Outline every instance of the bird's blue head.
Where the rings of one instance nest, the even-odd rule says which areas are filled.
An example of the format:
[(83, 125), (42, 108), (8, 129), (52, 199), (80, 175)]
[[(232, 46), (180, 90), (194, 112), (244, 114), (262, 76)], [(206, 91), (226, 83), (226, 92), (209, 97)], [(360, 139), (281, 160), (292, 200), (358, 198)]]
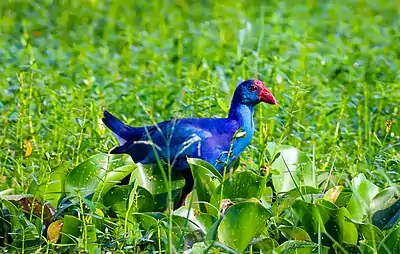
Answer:
[(233, 99), (240, 103), (251, 106), (253, 106), (261, 102), (265, 102), (271, 104), (277, 104), (276, 100), (270, 91), (267, 89), (262, 81), (258, 80), (250, 79), (252, 80), (246, 80), (239, 84), (235, 91)]

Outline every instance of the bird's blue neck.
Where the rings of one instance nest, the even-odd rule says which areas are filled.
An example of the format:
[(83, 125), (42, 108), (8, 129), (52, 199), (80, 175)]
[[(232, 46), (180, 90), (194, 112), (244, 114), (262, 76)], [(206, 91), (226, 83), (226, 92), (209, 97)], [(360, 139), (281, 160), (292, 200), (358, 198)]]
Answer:
[(254, 106), (250, 105), (248, 105), (238, 102), (234, 99), (233, 98), (231, 105), (228, 116), (229, 119), (234, 119), (238, 121), (240, 125), (240, 126), (244, 131), (252, 136), (254, 129), (253, 115), (254, 113)]

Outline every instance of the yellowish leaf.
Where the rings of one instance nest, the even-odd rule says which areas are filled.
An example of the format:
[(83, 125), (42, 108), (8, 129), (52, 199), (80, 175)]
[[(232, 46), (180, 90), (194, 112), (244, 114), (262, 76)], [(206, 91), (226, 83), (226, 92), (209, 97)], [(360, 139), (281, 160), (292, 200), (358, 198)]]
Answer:
[(26, 148), (25, 153), (25, 157), (29, 157), (32, 153), (32, 149), (31, 142), (30, 140), (25, 140), (25, 150)]

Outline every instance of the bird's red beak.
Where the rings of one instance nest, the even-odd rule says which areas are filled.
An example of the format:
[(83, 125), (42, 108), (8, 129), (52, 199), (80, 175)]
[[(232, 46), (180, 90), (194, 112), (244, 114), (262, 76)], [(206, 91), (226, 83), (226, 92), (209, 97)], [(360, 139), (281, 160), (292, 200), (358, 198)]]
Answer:
[(277, 102), (276, 100), (272, 94), (268, 89), (264, 87), (261, 91), (259, 95), (259, 99), (261, 102), (265, 102), (269, 104), (277, 104)]

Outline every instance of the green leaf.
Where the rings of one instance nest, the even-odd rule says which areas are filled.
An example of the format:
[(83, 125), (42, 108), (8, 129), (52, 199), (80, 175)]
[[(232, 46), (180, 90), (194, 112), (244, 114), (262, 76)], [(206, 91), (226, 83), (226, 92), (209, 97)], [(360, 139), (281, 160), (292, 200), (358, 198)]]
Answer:
[(220, 217), (219, 219), (214, 222), (214, 223), (208, 231), (205, 238), (206, 241), (213, 241), (217, 240), (218, 236), (218, 228), (221, 223), (221, 222), (223, 218), (224, 217)]
[(9, 214), (8, 213), (7, 219), (10, 223), (11, 229), (12, 229), (16, 228), (20, 226), (19, 218), (21, 213), (19, 209), (11, 202), (7, 200), (3, 200), (2, 198), (2, 202), (0, 203), (1, 206), (1, 203), (3, 204)]
[[(314, 242), (318, 242), (318, 231), (320, 231), (322, 236), (322, 243), (328, 246), (333, 243), (330, 237), (334, 238), (337, 242), (344, 243), (356, 244), (358, 237), (358, 231), (356, 226), (348, 219), (350, 215), (346, 208), (339, 208), (332, 203), (324, 199), (319, 199), (315, 204), (306, 202), (302, 200), (296, 200), (292, 206), (295, 212), (299, 217), (306, 231)], [(330, 238), (326, 235), (329, 234)]]
[(174, 211), (174, 218), (178, 216), (185, 218), (187, 218), (198, 226), (199, 229), (205, 234), (210, 230), (213, 225), (217, 220), (218, 219), (214, 216), (210, 214), (204, 213), (200, 213), (199, 215), (199, 211), (195, 210), (192, 208), (184, 207), (180, 207), (180, 208)]
[(336, 253), (345, 253), (358, 254), (362, 254), (361, 249), (359, 246), (351, 244), (348, 244), (344, 243), (340, 244), (336, 242), (336, 243), (333, 244), (333, 249), (334, 249)]
[(268, 253), (272, 250), (276, 248), (279, 244), (275, 239), (271, 238), (267, 238), (263, 237), (265, 238), (260, 238), (252, 241), (253, 246), (253, 250), (260, 250), (264, 252)]
[[(95, 195), (104, 194), (105, 190), (109, 189), (119, 181), (117, 180), (121, 180), (131, 172), (127, 168), (119, 169), (118, 168), (128, 165), (133, 165), (132, 161), (129, 157), (122, 155), (110, 155), (102, 153), (93, 156), (84, 161), (77, 166), (69, 173), (65, 182), (65, 189), (66, 193), (73, 196), (77, 196), (78, 192), (79, 192), (81, 196), (86, 196), (95, 192), (98, 191), (101, 193)], [(112, 170), (117, 172), (115, 173), (105, 179), (107, 171), (110, 174)]]
[(283, 236), (289, 240), (290, 240), (311, 241), (310, 237), (307, 233), (307, 232), (302, 229), (298, 227), (290, 226), (284, 226), (282, 225), (277, 228), (281, 231), (281, 232)]
[(73, 216), (69, 215), (65, 215), (64, 217), (62, 229), (61, 239), (61, 243), (64, 244), (73, 243), (77, 243), (77, 241), (82, 235), (82, 221), (77, 218)]
[(396, 253), (400, 253), (400, 227), (397, 228), (389, 233), (380, 243), (377, 250), (377, 253), (383, 254), (387, 253), (389, 254)]
[(259, 236), (264, 229), (267, 221), (270, 218), (271, 214), (260, 202), (251, 200), (251, 201), (240, 202), (229, 208), (226, 214), (223, 218), (218, 228), (218, 238), (220, 242), (234, 249), (239, 252), (243, 252), (255, 237)]
[(318, 242), (318, 231), (324, 233), (326, 232), (325, 225), (329, 220), (331, 215), (329, 210), (317, 204), (306, 202), (302, 200), (294, 200), (292, 207), (295, 212), (301, 221), (306, 231), (314, 242)]
[[(125, 218), (129, 201), (129, 197), (132, 189), (131, 186), (116, 186), (104, 195), (103, 199), (103, 203), (106, 207), (110, 207), (114, 211), (117, 216), (121, 218)], [(136, 191), (137, 199), (136, 208), (138, 209), (133, 209), (132, 212), (146, 212), (155, 211), (156, 209), (153, 197), (149, 191), (140, 186), (139, 185)]]
[[(286, 192), (292, 189), (296, 188), (296, 184), (299, 186), (306, 186), (317, 187), (315, 179), (313, 179), (312, 166), (311, 161), (306, 154), (300, 151), (296, 148), (291, 146), (285, 145), (280, 145), (278, 146), (272, 142), (267, 145), (268, 150), (271, 155), (275, 155), (276, 153), (280, 153), (280, 156), (276, 158), (270, 166), (272, 169), (276, 170), (280, 173), (272, 175), (272, 181), (275, 189), (277, 193)], [(277, 156), (273, 156), (274, 159)]]
[(347, 206), (347, 209), (350, 213), (352, 219), (358, 222), (362, 222), (365, 215), (367, 215), (370, 210), (370, 203), (374, 196), (379, 192), (379, 188), (374, 184), (367, 180), (363, 174), (360, 174), (352, 180), (352, 186), (353, 194)]
[(157, 219), (150, 215), (142, 213), (132, 213), (133, 216), (138, 223), (139, 221), (140, 226), (145, 230), (153, 229), (158, 227), (158, 223)]
[[(211, 164), (206, 161), (196, 158), (187, 158), (188, 162), (191, 166), (196, 166), (205, 168), (208, 172), (206, 173), (211, 173), (211, 175), (209, 176), (215, 177), (220, 181), (222, 180), (222, 176)], [(193, 167), (195, 168), (197, 167)]]
[(335, 204), (339, 207), (347, 207), (348, 204), (351, 199), (351, 198), (353, 194), (351, 190), (342, 190), (335, 202)]
[(361, 223), (363, 224), (358, 224), (358, 228), (361, 234), (366, 241), (371, 242), (375, 242), (375, 245), (383, 240), (384, 236), (382, 232), (379, 228), (372, 224), (368, 223)]
[(400, 218), (400, 186), (394, 186), (386, 189), (377, 194), (371, 201), (371, 208), (374, 213), (372, 217), (372, 223), (381, 229), (388, 229), (392, 227), (397, 223)]
[(357, 244), (358, 236), (358, 232), (356, 226), (350, 221), (346, 218), (350, 218), (351, 216), (349, 212), (346, 208), (343, 207), (338, 209), (336, 216), (336, 220), (338, 225), (339, 225), (339, 242), (342, 243), (353, 244)]
[(212, 227), (217, 220), (218, 219), (214, 216), (209, 214), (204, 213), (204, 214), (197, 215), (195, 218), (195, 221), (202, 231), (206, 234), (210, 231)]
[(100, 253), (101, 250), (97, 242), (97, 234), (96, 229), (94, 225), (88, 225), (87, 227), (87, 231), (88, 249), (88, 253)]
[(315, 188), (311, 186), (300, 186), (302, 187), (292, 189), (285, 193), (283, 197), (285, 198), (289, 198), (289, 197), (293, 198), (297, 198), (303, 195), (317, 194), (321, 194), (321, 190), (317, 188)]
[(373, 247), (368, 244), (367, 242), (361, 241), (360, 240), (360, 245), (361, 253), (366, 254), (372, 254), (376, 253), (376, 252)]
[[(265, 191), (266, 187), (267, 177), (263, 177), (256, 174), (251, 171), (247, 170), (233, 174), (232, 178), (228, 178), (224, 180), (223, 188), (223, 192), (222, 199), (240, 200), (245, 199), (255, 198), (260, 199)], [(222, 184), (219, 185), (217, 190), (213, 193), (212, 197), (211, 202), (214, 206), (219, 207), (219, 202), (221, 197), (220, 193), (221, 193)]]
[(180, 229), (181, 229), (185, 232), (192, 232), (197, 231), (202, 232), (199, 226), (193, 221), (192, 220), (182, 216), (173, 215), (173, 222), (177, 225), (178, 225)]
[(53, 207), (57, 207), (60, 199), (64, 194), (64, 179), (68, 172), (68, 163), (64, 162), (52, 170), (52, 171), (48, 176), (45, 182), (44, 182), (39, 185), (34, 179), (31, 183), (28, 189), (28, 192), (36, 197), (40, 197), (43, 200), (50, 203)]
[[(139, 223), (140, 227), (146, 231), (154, 231), (160, 233), (160, 237), (166, 246), (168, 245), (167, 231), (169, 227), (167, 217), (165, 214), (159, 213), (132, 213), (134, 219)], [(172, 235), (172, 243), (175, 247), (178, 246), (182, 232), (181, 228), (173, 221), (174, 225), (172, 225), (173, 234)], [(158, 235), (153, 235), (154, 241), (158, 241)]]
[[(199, 201), (210, 202), (211, 196), (216, 190), (222, 178), (220, 174), (216, 170), (213, 166), (206, 162), (199, 159), (192, 158), (188, 158), (188, 163), (189, 163), (194, 180), (194, 187), (196, 191), (197, 195)], [(207, 208), (202, 204), (199, 205), (202, 211), (206, 212)]]
[(96, 189), (92, 199), (96, 201), (97, 200), (101, 197), (124, 178), (134, 171), (136, 169), (136, 165), (125, 165), (127, 166), (122, 166), (112, 170), (112, 171), (105, 175), (103, 180), (99, 183)]
[[(155, 206), (157, 211), (161, 211), (165, 210), (167, 206), (168, 194), (168, 190), (166, 186), (166, 182), (160, 172), (157, 172), (158, 168), (157, 166), (153, 166), (138, 164), (137, 169), (132, 172), (131, 178), (135, 178), (139, 186), (143, 187), (147, 190), (153, 195)], [(185, 181), (180, 174), (172, 174), (171, 185), (172, 197), (175, 198), (179, 197), (179, 195), (185, 183)]]

